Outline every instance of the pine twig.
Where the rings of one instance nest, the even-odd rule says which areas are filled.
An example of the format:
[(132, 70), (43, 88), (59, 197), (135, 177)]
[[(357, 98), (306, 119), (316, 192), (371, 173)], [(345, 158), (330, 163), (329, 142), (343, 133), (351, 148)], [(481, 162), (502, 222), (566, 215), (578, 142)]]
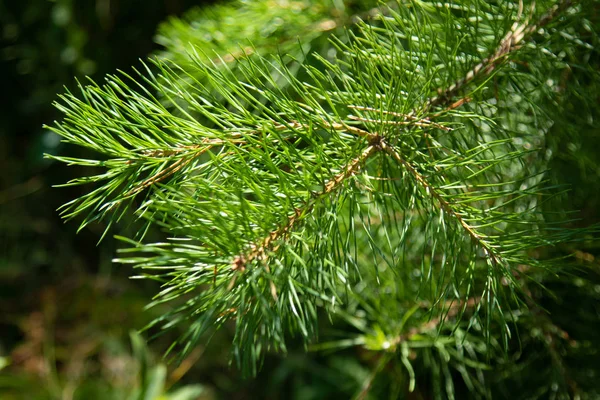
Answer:
[(502, 256), (480, 235), (470, 226), (458, 212), (453, 209), (451, 204), (442, 196), (436, 188), (432, 186), (420, 172), (412, 165), (408, 162), (392, 147), (382, 139), (380, 145), (382, 149), (410, 172), (418, 183), (436, 200), (444, 211), (458, 222), (476, 244), (477, 243), (491, 262), (493, 266), (500, 265), (505, 265), (506, 263)]
[[(148, 157), (168, 157), (175, 156), (184, 152), (190, 152), (193, 154), (185, 155), (163, 170), (141, 182), (124, 195), (125, 198), (137, 195), (145, 189), (153, 185), (161, 182), (173, 175), (210, 149), (227, 144), (243, 144), (247, 142), (242, 139), (242, 135), (238, 133), (232, 133), (229, 139), (213, 139), (203, 138), (202, 144), (187, 146), (165, 150), (152, 150), (144, 151), (143, 154)], [(374, 139), (376, 135), (370, 133), (359, 128), (340, 123), (329, 123), (323, 120), (324, 127), (338, 131), (345, 131), (370, 140)], [(278, 124), (273, 127), (277, 130), (294, 129), (304, 129), (308, 127), (296, 121), (291, 121), (288, 125)], [(132, 165), (135, 160), (131, 160), (127, 162)]]
[(381, 120), (350, 115), (348, 118), (354, 120), (364, 122), (375, 123), (387, 125), (398, 126), (406, 126), (429, 127), (435, 127), (446, 131), (450, 131), (453, 129), (446, 127), (442, 126), (438, 124), (430, 122), (425, 119), (424, 120), (410, 121), (399, 121)]
[(315, 195), (302, 208), (296, 208), (294, 214), (288, 217), (288, 222), (275, 230), (269, 233), (259, 244), (251, 246), (248, 253), (239, 255), (234, 258), (232, 264), (233, 271), (244, 271), (249, 263), (255, 260), (265, 260), (267, 251), (274, 251), (280, 246), (275, 246), (274, 243), (281, 239), (285, 238), (312, 210), (315, 206), (322, 198), (326, 197), (335, 191), (350, 177), (357, 173), (363, 163), (372, 155), (380, 149), (376, 143), (372, 143), (357, 157), (350, 161), (343, 169), (343, 171), (331, 178), (325, 185), (323, 191)]
[(380, 6), (374, 7), (364, 12), (358, 13), (347, 18), (346, 21), (340, 21), (333, 19), (326, 19), (319, 22), (313, 25), (312, 29), (323, 32), (331, 31), (341, 26), (354, 25), (366, 19), (374, 19), (386, 14), (386, 10), (389, 10), (394, 3), (395, 2), (390, 2)]
[(403, 121), (384, 121), (353, 116), (349, 116), (350, 119), (354, 119), (369, 122), (386, 123), (392, 125), (412, 125), (424, 127), (433, 127), (450, 132), (452, 129), (434, 122), (427, 118), (423, 118), (419, 119), (412, 114), (404, 114), (396, 112), (374, 108), (372, 107), (352, 105), (348, 105), (348, 108), (364, 111), (376, 112), (396, 117), (410, 120), (413, 122)]
[[(353, 134), (357, 136), (366, 138), (370, 141), (376, 140), (377, 135), (353, 126), (343, 123), (331, 123), (324, 120), (321, 120), (323, 127), (337, 131), (345, 131)], [(308, 126), (297, 121), (290, 121), (290, 123), (286, 125), (282, 124), (275, 125), (275, 129), (287, 129), (288, 127), (294, 129), (308, 129)]]
[(554, 18), (571, 5), (572, 0), (564, 0), (554, 6), (543, 15), (536, 23), (528, 24), (520, 24), (515, 22), (500, 42), (494, 53), (473, 67), (463, 78), (446, 88), (438, 90), (438, 95), (432, 98), (425, 103), (424, 109), (427, 110), (433, 107), (447, 103), (462, 89), (477, 78), (482, 77), (489, 76), (504, 59), (511, 53), (519, 48), (523, 39), (530, 35), (553, 20)]

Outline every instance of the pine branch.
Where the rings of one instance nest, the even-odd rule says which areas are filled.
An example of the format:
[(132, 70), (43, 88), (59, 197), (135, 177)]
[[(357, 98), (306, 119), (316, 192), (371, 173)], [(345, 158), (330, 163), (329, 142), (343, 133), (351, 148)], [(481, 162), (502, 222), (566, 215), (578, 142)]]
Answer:
[(347, 27), (371, 20), (377, 19), (388, 14), (388, 13), (392, 6), (399, 4), (395, 2), (388, 2), (381, 5), (352, 15), (344, 20), (337, 19), (325, 19), (315, 24), (310, 30), (315, 30), (324, 32), (333, 30), (340, 27)]
[[(167, 48), (159, 56), (168, 59), (179, 60), (183, 52), (178, 48), (181, 44), (194, 46), (207, 55), (215, 65), (234, 63), (245, 57), (256, 53), (263, 54), (270, 52), (273, 45), (277, 43), (280, 49), (290, 50), (290, 45), (298, 39), (303, 44), (310, 43), (314, 37), (344, 28), (350, 28), (366, 20), (373, 20), (385, 15), (397, 3), (391, 2), (366, 9), (377, 2), (371, 1), (361, 1), (354, 4), (349, 4), (340, 9), (326, 2), (312, 2), (310, 10), (304, 10), (309, 19), (314, 18), (314, 22), (302, 25), (294, 19), (290, 22), (291, 27), (284, 29), (282, 33), (274, 32), (267, 42), (253, 40), (250, 46), (246, 44), (253, 35), (246, 33), (245, 37), (238, 38), (243, 39), (245, 43), (234, 41), (228, 46), (228, 36), (206, 47), (202, 37), (179, 20), (164, 24), (159, 31), (158, 41)], [(229, 17), (233, 22), (233, 26), (229, 30), (233, 32), (243, 32), (248, 30), (248, 26), (254, 25), (254, 20), (260, 21), (259, 25), (262, 29), (274, 20), (288, 17), (282, 12), (287, 7), (280, 5), (274, 8), (267, 2), (256, 1), (251, 5), (246, 3), (222, 6), (213, 11), (217, 16), (221, 14), (228, 15), (235, 14), (233, 18)], [(198, 24), (200, 9), (193, 9), (184, 19), (190, 21), (193, 25)], [(222, 51), (221, 47), (230, 47), (229, 51)], [(209, 56), (214, 52), (218, 53), (216, 57)], [(288, 28), (293, 34), (284, 33)], [(194, 32), (190, 36), (189, 31)], [(264, 4), (267, 10), (263, 9)], [(273, 17), (269, 18), (272, 13)]]
[[(524, 38), (549, 22), (561, 12), (570, 5), (570, 1), (564, 1), (560, 4), (555, 6), (540, 18), (536, 24), (522, 24), (514, 23), (510, 30), (504, 37), (494, 54), (479, 63), (460, 81), (443, 90), (437, 91), (442, 94), (426, 101), (425, 109), (450, 103), (455, 95), (464, 87), (476, 79), (483, 78), (491, 74), (500, 62), (504, 60), (509, 53), (517, 49)], [(400, 156), (385, 140), (381, 140), (378, 144), (381, 148), (406, 168), (431, 196), (435, 198), (443, 209), (459, 223), (471, 238), (475, 242), (481, 247), (493, 266), (498, 265), (507, 265), (507, 263), (499, 253), (485, 239), (475, 231), (439, 192), (409, 163)], [(445, 130), (451, 129), (426, 119), (418, 119), (413, 116), (416, 112), (415, 110), (408, 114), (401, 114), (391, 111), (381, 110), (366, 106), (350, 106), (348, 108), (366, 111), (378, 112), (389, 115), (404, 118), (410, 121), (386, 121), (350, 116), (349, 118), (354, 120), (399, 126), (433, 127)], [(251, 252), (248, 257), (238, 256), (234, 261), (234, 269), (240, 268), (245, 269), (246, 260), (252, 260), (262, 254), (272, 241), (287, 234), (297, 220), (298, 214), (290, 217), (288, 223), (264, 239), (263, 244)], [(450, 105), (450, 109), (455, 109), (466, 101), (462, 99)], [(378, 134), (360, 132), (362, 136), (378, 137)], [(363, 153), (360, 158), (366, 155), (365, 159), (375, 152)], [(340, 123), (336, 127), (348, 126)]]
[[(494, 54), (483, 60), (469, 71), (464, 78), (445, 89), (438, 90), (438, 95), (427, 100), (423, 108), (427, 110), (434, 106), (450, 105), (449, 110), (457, 108), (467, 101), (463, 98), (452, 104), (453, 98), (465, 87), (477, 79), (482, 79), (491, 74), (501, 62), (505, 60), (510, 53), (518, 49), (524, 39), (548, 23), (571, 5), (571, 0), (564, 0), (554, 6), (534, 23), (513, 24), (510, 31), (505, 34)], [(436, 200), (446, 213), (454, 218), (471, 238), (483, 251), (493, 266), (500, 265), (508, 265), (500, 253), (471, 226), (466, 222), (459, 212), (453, 209), (451, 204), (419, 173), (417, 169), (399, 155), (400, 154), (382, 138), (379, 144), (382, 150), (387, 153), (410, 172), (418, 183)], [(349, 108), (366, 111), (370, 111), (404, 118), (410, 120), (401, 122), (368, 119), (350, 116), (350, 118), (366, 122), (376, 122), (382, 124), (391, 124), (397, 126), (433, 127), (445, 130), (451, 129), (433, 122), (429, 118), (419, 119), (413, 116), (417, 113), (416, 109), (407, 114), (401, 114), (366, 106), (348, 106)], [(520, 3), (519, 18), (522, 11), (522, 3)], [(434, 116), (440, 116), (439, 112)]]
[[(69, 183), (99, 182), (99, 188), (65, 206), (68, 217), (88, 213), (83, 224), (123, 211), (135, 196), (146, 195), (136, 213), (166, 231), (172, 239), (149, 245), (134, 242), (120, 262), (131, 263), (164, 284), (154, 303), (180, 302), (156, 322), (166, 328), (185, 323), (190, 325), (180, 340), (189, 350), (204, 334), (232, 319), (235, 323), (234, 353), (240, 365), (253, 372), (265, 349), (285, 350), (285, 335), (298, 332), (308, 341), (316, 335), (319, 308), (342, 315), (344, 306), (365, 309), (384, 328), (405, 316), (379, 317), (384, 312), (406, 312), (405, 304), (424, 298), (438, 314), (408, 331), (390, 329), (399, 347), (419, 333), (441, 327), (467, 309), (475, 309), (466, 329), (480, 329), (491, 347), (492, 319), (509, 335), (504, 313), (511, 314), (501, 295), (518, 296), (519, 288), (507, 271), (532, 259), (532, 250), (569, 240), (574, 236), (564, 231), (549, 232), (540, 210), (545, 188), (542, 174), (544, 159), (529, 168), (533, 150), (517, 145), (517, 140), (546, 133), (533, 122), (524, 125), (528, 134), (521, 134), (503, 114), (520, 109), (514, 97), (525, 90), (504, 81), (500, 100), (489, 96), (483, 83), (497, 72), (541, 28), (552, 21), (572, 3), (562, 0), (533, 23), (522, 22), (523, 7), (504, 16), (502, 3), (469, 3), (457, 5), (417, 2), (395, 9), (382, 5), (370, 24), (358, 23), (347, 39), (334, 41), (337, 59), (331, 56), (308, 59), (301, 48), (296, 57), (266, 59), (258, 48), (249, 48), (211, 60), (200, 49), (179, 65), (159, 60), (141, 76), (146, 82), (133, 88), (114, 76), (103, 86), (81, 87), (83, 100), (67, 94), (60, 106), (68, 117), (53, 129), (68, 142), (102, 153), (108, 160), (58, 158), (72, 164), (107, 168), (107, 172)], [(358, 285), (391, 285), (401, 293), (383, 310), (384, 290), (360, 291)], [(338, 27), (337, 18), (317, 19), (316, 36)], [(469, 37), (459, 38), (451, 29), (464, 26)], [(411, 367), (406, 353), (401, 361)]]
[(450, 131), (453, 129), (431, 121), (430, 119), (426, 118), (419, 119), (410, 114), (401, 114), (396, 112), (377, 109), (370, 107), (349, 105), (348, 108), (357, 110), (374, 112), (404, 119), (403, 121), (396, 121), (386, 120), (367, 118), (351, 115), (348, 116), (349, 119), (358, 121), (389, 125), (398, 126), (426, 128), (432, 127), (438, 129), (446, 131)]
[[(516, 49), (524, 38), (547, 23), (569, 5), (571, 1), (565, 1), (547, 12), (537, 23), (530, 25), (514, 23), (511, 29), (504, 37), (495, 53), (478, 64), (462, 79), (444, 90), (440, 90), (441, 95), (432, 98), (426, 102), (426, 109), (432, 107), (450, 103), (455, 95), (464, 87), (477, 78), (482, 78), (492, 73), (497, 65), (501, 61), (512, 51)], [(454, 210), (438, 191), (434, 189), (418, 171), (382, 139), (376, 144), (407, 169), (424, 189), (433, 196), (447, 213), (455, 218), (473, 240), (481, 247), (493, 266), (499, 264), (503, 265), (507, 264), (500, 254), (467, 223), (458, 212)], [(233, 269), (245, 270), (246, 264), (251, 261), (262, 256), (275, 240), (285, 237), (298, 221), (300, 216), (309, 213), (315, 203), (309, 203), (301, 211), (297, 209), (295, 214), (289, 217), (288, 222), (277, 230), (270, 233), (259, 246), (252, 245), (252, 250), (249, 254), (237, 256), (233, 262)], [(426, 119), (418, 119), (414, 117), (415, 111), (405, 115), (391, 111), (381, 110), (366, 106), (355, 106), (349, 105), (348, 108), (364, 111), (372, 111), (407, 119), (410, 121), (386, 121), (350, 116), (350, 119), (366, 122), (372, 122), (402, 126), (433, 127), (444, 130), (451, 129)], [(358, 158), (354, 160), (346, 167), (345, 171), (353, 170), (357, 164), (362, 162), (375, 153), (375, 148), (372, 144)], [(328, 185), (332, 188), (338, 186), (348, 175), (344, 172), (333, 178)], [(358, 135), (379, 139), (379, 135), (360, 130)], [(341, 122), (328, 125), (335, 128), (349, 128)], [(462, 99), (449, 108), (455, 108), (466, 102)], [(331, 191), (326, 187), (325, 191), (318, 196), (325, 195)]]

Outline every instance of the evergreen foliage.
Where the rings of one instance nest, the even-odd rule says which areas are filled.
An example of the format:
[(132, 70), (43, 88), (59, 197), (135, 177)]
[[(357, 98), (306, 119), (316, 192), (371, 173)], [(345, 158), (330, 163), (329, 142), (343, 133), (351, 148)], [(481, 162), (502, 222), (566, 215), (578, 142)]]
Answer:
[[(240, 7), (219, 5), (211, 15), (192, 12), (186, 20), (165, 23), (158, 38), (167, 50), (132, 77), (123, 73), (107, 77), (105, 84), (81, 84), (79, 94), (65, 93), (57, 105), (66, 117), (51, 128), (67, 142), (93, 151), (91, 158), (51, 157), (66, 163), (100, 170), (65, 185), (93, 184), (91, 191), (61, 208), (64, 218), (83, 218), (82, 227), (101, 219), (113, 225), (131, 211), (145, 224), (136, 238), (119, 238), (127, 244), (116, 261), (136, 265), (138, 277), (158, 280), (163, 287), (150, 305), (171, 304), (170, 310), (147, 329), (186, 328), (173, 350), (181, 356), (224, 324), (234, 322), (233, 358), (242, 370), (255, 375), (265, 351), (286, 351), (291, 337), (299, 336), (315, 350), (361, 347), (378, 354), (372, 371), (355, 397), (377, 396), (372, 383), (383, 371), (395, 377), (387, 390), (391, 398), (421, 385), (436, 398), (453, 397), (457, 386), (464, 387), (475, 397), (490, 397), (506, 381), (518, 382), (528, 359), (518, 357), (527, 346), (543, 346), (556, 370), (546, 383), (522, 389), (524, 398), (594, 392), (568, 373), (558, 344), (567, 346), (568, 336), (535, 301), (545, 282), (573, 271), (567, 243), (591, 241), (598, 230), (574, 224), (560, 206), (566, 189), (554, 184), (547, 169), (555, 151), (551, 134), (566, 116), (556, 112), (563, 96), (578, 89), (585, 103), (586, 84), (572, 86), (565, 75), (581, 68), (594, 82), (598, 74), (585, 65), (597, 52), (598, 36), (588, 18), (595, 4), (545, 0), (533, 3), (468, 1), (453, 3), (415, 1), (375, 5), (320, 2), (288, 2), (275, 8), (270, 1), (243, 2)], [(150, 225), (164, 229), (169, 239), (148, 243), (144, 237)], [(342, 329), (341, 337), (316, 338), (331, 322)], [(345, 27), (324, 46), (327, 34)]]

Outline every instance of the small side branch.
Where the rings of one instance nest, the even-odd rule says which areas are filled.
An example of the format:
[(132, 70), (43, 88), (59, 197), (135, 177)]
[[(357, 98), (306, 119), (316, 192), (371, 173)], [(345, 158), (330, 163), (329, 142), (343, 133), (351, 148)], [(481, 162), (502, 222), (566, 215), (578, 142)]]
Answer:
[(249, 252), (236, 256), (232, 262), (232, 269), (235, 271), (244, 271), (249, 264), (255, 260), (263, 260), (267, 257), (266, 252), (275, 250), (280, 246), (275, 243), (287, 237), (292, 230), (296, 228), (299, 224), (313, 209), (320, 200), (328, 196), (341, 187), (345, 180), (358, 172), (362, 164), (377, 151), (380, 149), (378, 143), (371, 143), (360, 155), (352, 160), (344, 167), (343, 171), (331, 178), (325, 185), (323, 191), (317, 194), (302, 207), (296, 208), (293, 215), (289, 216), (287, 222), (275, 230), (271, 232), (259, 243), (251, 246)]
[[(144, 151), (143, 155), (147, 157), (166, 158), (181, 155), (181, 158), (156, 174), (149, 177), (135, 186), (125, 194), (125, 198), (136, 195), (154, 184), (159, 183), (170, 177), (188, 165), (195, 159), (209, 150), (215, 147), (230, 144), (242, 144), (246, 143), (241, 133), (237, 132), (230, 132), (227, 139), (212, 138), (214, 139), (204, 138), (200, 144), (180, 147), (165, 150), (161, 149)], [(324, 120), (322, 120), (323, 127), (339, 131), (344, 131), (367, 139), (371, 142), (376, 141), (378, 135), (368, 132), (356, 127), (341, 123), (330, 123)], [(291, 129), (306, 129), (307, 125), (291, 120), (289, 124), (277, 124), (272, 127), (279, 131)], [(251, 134), (259, 131), (260, 127), (255, 131), (250, 131)], [(133, 164), (136, 160), (131, 160), (127, 162)]]
[(420, 119), (410, 114), (405, 114), (364, 106), (348, 105), (347, 108), (363, 111), (380, 113), (403, 119), (403, 121), (398, 121), (377, 119), (367, 118), (351, 115), (348, 116), (349, 119), (366, 122), (399, 126), (407, 126), (430, 127), (436, 128), (442, 130), (449, 131), (453, 130), (451, 128), (444, 126), (432, 121), (428, 118), (422, 118)]
[(525, 23), (521, 24), (515, 22), (500, 42), (494, 53), (473, 67), (464, 77), (445, 89), (438, 89), (438, 95), (428, 100), (424, 107), (426, 110), (432, 107), (449, 103), (454, 96), (462, 89), (477, 78), (489, 76), (504, 59), (512, 52), (519, 48), (523, 40), (530, 35), (553, 20), (553, 19), (572, 4), (572, 0), (564, 0), (554, 6), (543, 15), (537, 22), (529, 24)]
[[(377, 134), (371, 133), (356, 127), (343, 123), (331, 123), (322, 119), (320, 122), (324, 128), (331, 129), (337, 131), (344, 131), (369, 140), (369, 142), (376, 141), (378, 136)], [(275, 125), (275, 129), (281, 130), (286, 129), (306, 129), (309, 127), (305, 124), (301, 123), (297, 121), (290, 121), (287, 125), (279, 124)]]
[(148, 157), (172, 157), (182, 153), (189, 153), (184, 155), (178, 160), (174, 162), (163, 170), (141, 182), (126, 193), (124, 197), (130, 197), (138, 194), (147, 188), (168, 178), (176, 173), (193, 161), (195, 159), (210, 149), (216, 146), (222, 145), (226, 143), (235, 143), (236, 141), (227, 141), (220, 139), (209, 139), (205, 138), (200, 145), (186, 146), (168, 150), (152, 150), (142, 153)]
[(415, 167), (408, 162), (392, 147), (383, 140), (381, 140), (380, 145), (382, 150), (388, 154), (404, 167), (415, 179), (440, 205), (443, 211), (454, 218), (471, 238), (483, 251), (486, 256), (493, 266), (506, 264), (501, 255), (497, 253), (493, 247), (467, 223), (464, 219), (441, 194), (435, 187), (428, 182), (424, 176), (415, 169)]

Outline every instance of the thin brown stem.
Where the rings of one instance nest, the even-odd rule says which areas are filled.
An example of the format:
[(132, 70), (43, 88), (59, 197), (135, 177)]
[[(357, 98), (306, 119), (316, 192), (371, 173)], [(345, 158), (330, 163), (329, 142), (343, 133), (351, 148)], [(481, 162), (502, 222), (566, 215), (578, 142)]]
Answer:
[[(184, 155), (178, 160), (156, 174), (149, 177), (135, 186), (125, 194), (125, 198), (137, 195), (145, 189), (170, 177), (188, 165), (195, 159), (214, 147), (229, 144), (241, 144), (246, 143), (241, 133), (236, 132), (230, 132), (228, 140), (215, 138), (211, 139), (207, 138), (203, 139), (201, 144), (167, 149), (150, 150), (143, 152), (144, 156), (162, 158), (176, 156), (185, 152), (189, 153)], [(339, 131), (345, 131), (353, 134), (357, 136), (367, 138), (370, 142), (376, 139), (377, 135), (343, 123), (330, 123), (324, 120), (322, 120), (323, 127)], [(278, 130), (295, 129), (306, 129), (307, 126), (296, 121), (291, 121), (287, 124), (278, 124), (274, 125), (274, 129)], [(129, 163), (133, 164), (136, 160), (130, 160)], [(249, 133), (255, 133), (255, 130)]]
[(293, 215), (289, 216), (287, 222), (275, 230), (271, 232), (258, 244), (252, 245), (247, 253), (236, 256), (232, 263), (232, 270), (244, 271), (249, 264), (255, 260), (263, 260), (267, 257), (266, 252), (275, 250), (280, 246), (275, 244), (280, 240), (286, 238), (289, 234), (312, 210), (320, 200), (330, 195), (343, 185), (346, 179), (356, 174), (364, 162), (379, 149), (378, 144), (372, 143), (357, 157), (352, 160), (345, 166), (341, 172), (330, 179), (324, 186), (324, 190), (315, 195), (302, 207), (295, 209)]
[(156, 174), (151, 176), (137, 185), (126, 193), (124, 197), (130, 197), (138, 194), (147, 188), (168, 178), (189, 164), (195, 159), (213, 147), (218, 145), (222, 145), (229, 142), (221, 139), (206, 139), (205, 137), (202, 144), (192, 146), (188, 146), (166, 150), (152, 150), (144, 153), (145, 156), (154, 157), (169, 157), (174, 156), (183, 152), (187, 152), (190, 154), (185, 154), (178, 160)]
[[(452, 130), (451, 128), (441, 125), (432, 121), (428, 118), (418, 118), (414, 116), (414, 112), (410, 114), (404, 114), (396, 112), (374, 108), (373, 107), (352, 105), (347, 105), (348, 108), (357, 110), (362, 111), (368, 111), (381, 113), (395, 117), (401, 118), (407, 120), (413, 121), (412, 123), (407, 121), (396, 122), (394, 121), (389, 121), (389, 123), (400, 125), (407, 125), (414, 124), (418, 126), (431, 126), (439, 129), (448, 131)], [(369, 122), (373, 122), (388, 123), (379, 120), (369, 120)], [(352, 116), (349, 117), (352, 119)]]
[(241, 50), (218, 57), (212, 59), (212, 63), (216, 65), (222, 64), (226, 64), (234, 62), (243, 57), (251, 56), (255, 51), (253, 47), (247, 46)]
[[(324, 19), (309, 26), (306, 32), (329, 32), (341, 27), (354, 25), (365, 19), (373, 19), (386, 14), (393, 2), (374, 8), (362, 13), (355, 14), (345, 18), (331, 19)], [(244, 57), (248, 57), (255, 53), (255, 47), (247, 46), (240, 50), (221, 56), (212, 59), (212, 63), (216, 65), (232, 63)], [(287, 37), (282, 40), (286, 41), (295, 38)]]
[(528, 280), (522, 278), (529, 268), (527, 265), (521, 265), (512, 272), (516, 280), (520, 285), (525, 295), (525, 301), (530, 311), (532, 321), (539, 329), (543, 334), (544, 341), (555, 369), (559, 371), (565, 382), (569, 387), (573, 395), (579, 393), (578, 384), (574, 381), (565, 364), (559, 349), (557, 349), (557, 343), (564, 341), (573, 341), (568, 333), (553, 321), (547, 311), (543, 309), (533, 297), (533, 293), (528, 286)]
[(413, 121), (401, 121), (383, 120), (361, 117), (351, 115), (347, 118), (354, 120), (364, 122), (376, 123), (380, 124), (398, 126), (406, 126), (429, 127), (433, 127), (447, 131), (451, 131), (452, 129), (427, 120), (426, 119)]
[(516, 21), (505, 35), (492, 55), (486, 58), (476, 65), (462, 78), (447, 88), (438, 90), (438, 95), (427, 101), (424, 107), (425, 110), (444, 104), (448, 104), (462, 89), (477, 78), (489, 76), (508, 55), (519, 48), (524, 39), (551, 21), (564, 10), (570, 6), (572, 2), (571, 0), (563, 0), (547, 11), (537, 22), (529, 24), (526, 23), (520, 24)]
[[(323, 120), (319, 122), (325, 127), (323, 128), (332, 129), (338, 131), (345, 131), (353, 134), (357, 136), (367, 138), (369, 141), (376, 140), (378, 135), (344, 123), (331, 123), (327, 121)], [(285, 129), (289, 128), (294, 129), (307, 129), (308, 126), (297, 121), (291, 121), (285, 125), (281, 124), (275, 125), (275, 129)]]
[(481, 248), (488, 259), (494, 266), (506, 264), (501, 255), (497, 253), (490, 243), (485, 240), (482, 236), (478, 234), (474, 228), (469, 225), (461, 215), (452, 206), (434, 186), (410, 163), (403, 158), (394, 148), (389, 145), (382, 139), (380, 142), (381, 149), (387, 153), (399, 163), (412, 175), (419, 185), (423, 187), (429, 195), (435, 199), (446, 213), (455, 219), (476, 244)]
[(374, 19), (387, 14), (394, 2), (390, 2), (380, 6), (372, 8), (364, 12), (353, 15), (344, 19), (325, 19), (313, 25), (311, 30), (315, 31), (326, 32), (331, 31), (341, 26), (345, 26), (354, 25), (366, 19)]
[(357, 393), (353, 400), (365, 400), (369, 393), (377, 376), (384, 368), (390, 360), (390, 355), (383, 353), (385, 354), (380, 355), (380, 358), (377, 364), (367, 379), (363, 383), (360, 392)]

